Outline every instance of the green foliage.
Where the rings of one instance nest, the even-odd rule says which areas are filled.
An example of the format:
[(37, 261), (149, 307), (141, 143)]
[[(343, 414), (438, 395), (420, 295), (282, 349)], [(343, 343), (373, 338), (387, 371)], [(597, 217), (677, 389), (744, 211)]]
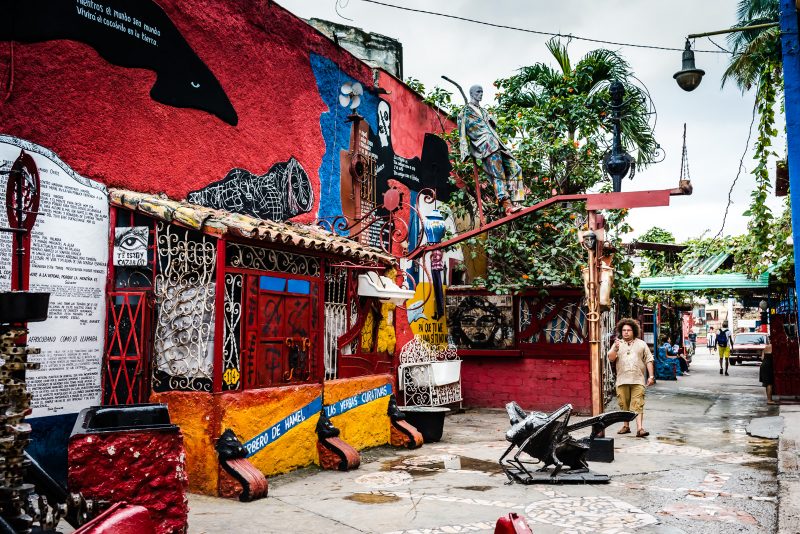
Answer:
[[(663, 274), (669, 274), (675, 264), (677, 259), (675, 254), (658, 251), (641, 251), (640, 254), (645, 260), (645, 270), (649, 276), (657, 276)], [(649, 243), (675, 243), (675, 239), (672, 233), (659, 227), (653, 227), (638, 238), (638, 241)]]
[[(756, 165), (751, 172), (755, 179), (755, 186), (751, 193), (750, 205), (744, 215), (750, 217), (748, 224), (748, 234), (736, 239), (736, 270), (756, 277), (773, 265), (779, 265), (773, 274), (778, 280), (786, 281), (793, 268), (792, 248), (784, 243), (791, 232), (790, 219), (791, 208), (787, 205), (777, 221), (766, 203), (771, 190), (771, 184), (768, 168), (771, 156), (779, 156), (772, 150), (772, 140), (778, 133), (776, 126), (775, 107), (782, 89), (782, 59), (779, 27), (770, 28), (733, 33), (728, 38), (733, 50), (733, 56), (722, 80), (723, 85), (728, 80), (734, 80), (743, 92), (756, 86), (756, 103), (759, 120), (754, 155)], [(737, 12), (736, 28), (779, 21), (780, 13), (778, 0), (740, 0)]]
[[(498, 106), (488, 108), (495, 116), (497, 130), (522, 168), (525, 185), (530, 192), (523, 204), (532, 205), (554, 195), (610, 190), (610, 180), (602, 172), (602, 160), (610, 140), (608, 84), (614, 78), (626, 84), (628, 104), (623, 122), (624, 143), (641, 165), (650, 164), (658, 147), (649, 124), (643, 96), (638, 88), (626, 82), (632, 76), (628, 65), (616, 52), (595, 49), (575, 64), (570, 60), (566, 45), (554, 38), (547, 45), (557, 64), (556, 69), (542, 63), (522, 68), (516, 75), (494, 82), (498, 90)], [(475, 282), (497, 293), (552, 286), (583, 286), (581, 270), (586, 264), (587, 254), (578, 242), (578, 230), (586, 228), (584, 203), (554, 205), (490, 233), (485, 250), (491, 264), (487, 278)], [(448, 206), (457, 219), (474, 218), (476, 213), (474, 168), (470, 157), (462, 162), (458, 150), (458, 131), (444, 136), (451, 148), (451, 159), (460, 188), (451, 197)], [(615, 255), (615, 293), (631, 298), (639, 281), (632, 276), (632, 263), (626, 255)], [(621, 250), (620, 234), (631, 230), (625, 221), (627, 210), (609, 210), (604, 213), (608, 229), (605, 241)], [(479, 168), (483, 209), (488, 221), (502, 216), (494, 191)], [(453, 103), (450, 93), (437, 88), (425, 96), (425, 101), (445, 110), (454, 120), (462, 107)]]
[(617, 79), (625, 85), (627, 104), (622, 121), (622, 139), (624, 148), (635, 155), (639, 166), (645, 166), (653, 161), (658, 147), (648, 122), (649, 118), (645, 95), (641, 89), (628, 82), (632, 75), (628, 63), (615, 52), (603, 49), (590, 52), (574, 65), (568, 57), (567, 46), (558, 39), (551, 39), (546, 45), (558, 64), (558, 69), (542, 63), (521, 68), (518, 74), (495, 82), (498, 89), (498, 133), (518, 142), (517, 153), (528, 157), (518, 159), (528, 177), (547, 179), (548, 188), (564, 194), (582, 192), (607, 179), (603, 174), (599, 163), (609, 146), (610, 136), (610, 97), (608, 89), (611, 81)]
[[(733, 80), (742, 91), (747, 91), (753, 86), (759, 84), (762, 75), (767, 71), (781, 68), (782, 60), (780, 38), (780, 31), (778, 26), (764, 29), (752, 30), (732, 33), (728, 35), (728, 40), (733, 52), (732, 57), (722, 79), (722, 86), (729, 80)], [(740, 0), (737, 11), (737, 23), (733, 26), (738, 28), (779, 21), (779, 0)]]

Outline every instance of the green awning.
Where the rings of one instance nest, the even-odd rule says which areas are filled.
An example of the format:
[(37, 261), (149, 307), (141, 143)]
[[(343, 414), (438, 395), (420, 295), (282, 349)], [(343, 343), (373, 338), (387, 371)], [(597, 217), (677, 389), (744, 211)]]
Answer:
[(683, 275), (641, 278), (639, 289), (645, 291), (660, 291), (664, 290), (685, 291), (712, 289), (750, 289), (767, 288), (769, 284), (769, 270), (755, 279), (751, 278), (744, 274), (739, 273)]

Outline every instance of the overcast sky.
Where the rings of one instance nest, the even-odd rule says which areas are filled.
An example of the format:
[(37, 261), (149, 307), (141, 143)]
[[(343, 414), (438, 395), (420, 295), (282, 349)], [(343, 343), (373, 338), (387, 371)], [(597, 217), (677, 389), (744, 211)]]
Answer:
[[(726, 54), (696, 53), (697, 67), (707, 71), (702, 84), (690, 94), (680, 89), (671, 76), (681, 68), (681, 52), (603, 45), (573, 40), (569, 47), (573, 62), (594, 48), (605, 47), (619, 52), (650, 91), (658, 113), (655, 137), (666, 151), (666, 160), (638, 173), (633, 181), (625, 180), (622, 191), (675, 188), (680, 174), (683, 124), (687, 123), (688, 154), (694, 193), (689, 197), (674, 197), (669, 208), (643, 208), (632, 211), (629, 220), (634, 229), (631, 239), (655, 225), (671, 230), (678, 240), (701, 235), (706, 228), (714, 236), (721, 226), (728, 190), (735, 176), (747, 140), (754, 99), (752, 92), (744, 95), (732, 84), (720, 89), (720, 79), (729, 58)], [(393, 9), (359, 0), (340, 0), (338, 11), (351, 21), (336, 14), (336, 0), (277, 0), (281, 5), (303, 18), (317, 17), (397, 38), (403, 44), (404, 76), (418, 78), (428, 88), (438, 85), (451, 89), (439, 78), (444, 73), (467, 87), (478, 82), (487, 90), (484, 105), (493, 99), (493, 80), (513, 74), (520, 67), (542, 61), (555, 65), (544, 45), (548, 37)], [(605, 1), (569, 0), (563, 2), (511, 0), (451, 0), (435, 2), (419, 0), (384, 0), (390, 3), (507, 25), (618, 42), (682, 48), (686, 35), (728, 28), (735, 22), (736, 0)], [(734, 235), (746, 232), (746, 218), (740, 215), (747, 207), (754, 181), (749, 172), (755, 164), (749, 151), (733, 194), (733, 202), (724, 233)], [(702, 50), (717, 49), (708, 39), (697, 39), (694, 48)], [(776, 216), (780, 209), (781, 200), (773, 197), (769, 200)], [(774, 147), (782, 156), (786, 150), (782, 139)], [(727, 46), (724, 35), (713, 39), (720, 45)], [(774, 165), (769, 166), (774, 184)]]

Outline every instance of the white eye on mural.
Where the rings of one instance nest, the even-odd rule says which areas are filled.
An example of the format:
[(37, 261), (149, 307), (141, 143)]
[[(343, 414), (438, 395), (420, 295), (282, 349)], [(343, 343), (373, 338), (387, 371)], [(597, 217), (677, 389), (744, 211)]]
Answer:
[(200, 87), (200, 84), (193, 81), (189, 84), (195, 89)]
[(344, 107), (349, 107), (354, 110), (361, 104), (361, 96), (363, 93), (363, 88), (361, 84), (357, 82), (353, 83), (347, 82), (342, 85), (340, 90), (339, 99), (340, 104)]

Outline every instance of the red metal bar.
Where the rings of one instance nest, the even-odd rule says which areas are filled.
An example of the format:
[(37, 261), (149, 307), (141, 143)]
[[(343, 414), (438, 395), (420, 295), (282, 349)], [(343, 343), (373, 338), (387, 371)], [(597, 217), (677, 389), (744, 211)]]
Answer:
[[(324, 355), (325, 333), (326, 322), (325, 315), (325, 278), (327, 265), (325, 261), (320, 261), (320, 271), (319, 276), (316, 282), (317, 290), (316, 296), (317, 302), (317, 317), (315, 322), (313, 315), (314, 311), (312, 310), (311, 324), (316, 327), (310, 331), (313, 338), (311, 351), (314, 351), (313, 361), (311, 352), (308, 356), (315, 364), (311, 374), (311, 379), (318, 379), (320, 383), (324, 383), (326, 374)], [(312, 304), (314, 303), (312, 294)]]
[(642, 191), (610, 193), (592, 194), (587, 199), (586, 209), (591, 211), (602, 209), (618, 209), (636, 207), (649, 207), (668, 206), (671, 194), (673, 190), (648, 190)]
[(223, 354), (225, 310), (225, 283), (226, 261), (226, 240), (220, 237), (217, 241), (216, 287), (215, 295), (214, 349), (213, 358), (213, 379), (212, 388), (213, 392), (222, 392), (222, 380)]
[(428, 252), (448, 247), (523, 217), (556, 203), (587, 201), (587, 210), (664, 206), (669, 205), (670, 196), (686, 195), (682, 189), (670, 189), (668, 190), (660, 190), (618, 193), (579, 194), (571, 195), (557, 195), (487, 224), (459, 235), (451, 239), (435, 245), (426, 245), (418, 248), (409, 254), (408, 259), (412, 260)]

